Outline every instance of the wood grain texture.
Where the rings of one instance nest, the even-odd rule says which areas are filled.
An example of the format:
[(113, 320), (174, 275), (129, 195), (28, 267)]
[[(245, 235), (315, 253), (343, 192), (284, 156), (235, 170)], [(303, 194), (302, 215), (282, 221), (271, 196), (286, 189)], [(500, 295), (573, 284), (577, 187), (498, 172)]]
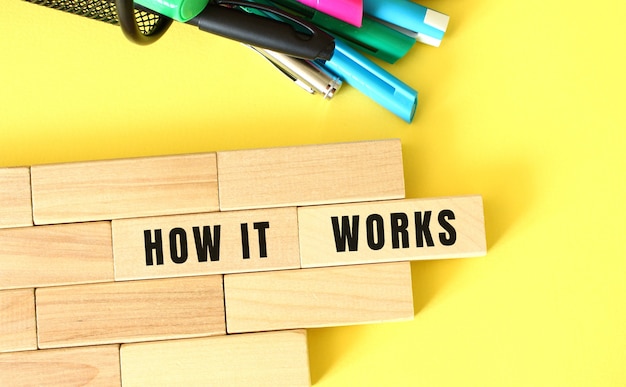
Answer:
[(112, 387), (121, 385), (119, 358), (119, 345), (114, 345), (104, 346), (76, 348), (70, 348), (30, 351), (0, 354), (0, 385), (8, 387), (56, 386), (60, 387), (75, 386), (93, 386)]
[(33, 224), (32, 215), (31, 199), (30, 176), (30, 168), (0, 168), (0, 228), (11, 227), (29, 226)]
[(486, 255), (486, 241), (482, 198), (478, 196), (460, 196), (439, 198), (398, 200), (298, 208), (299, 229), (302, 267), (314, 267), (411, 260), (476, 257)]
[(36, 166), (31, 167), (32, 181), (33, 211), (34, 220), (36, 224), (62, 223), (187, 213), (216, 211), (218, 207), (216, 164), (216, 154), (198, 154), (196, 155), (173, 156), (86, 162)]
[(221, 276), (206, 276), (183, 278), (82, 285), (53, 288), (41, 288), (36, 290), (36, 304), (39, 348), (47, 348), (133, 342), (225, 334), (222, 282)]
[(0, 352), (32, 350), (37, 348), (35, 310), (34, 289), (20, 289), (16, 290), (8, 290), (0, 291)]
[(121, 362), (123, 385), (127, 387), (160, 386), (177, 386), (282, 387), (310, 386), (310, 380), (306, 334), (304, 330), (255, 333), (204, 338), (133, 344), (124, 344), (121, 349)]
[(295, 206), (284, 208), (221, 212), (175, 216), (114, 220), (112, 224), (114, 245), (115, 279), (120, 280), (174, 277), (196, 275), (300, 268), (297, 213)]
[(113, 259), (110, 221), (83, 223), (37, 226), (0, 230), (0, 289), (38, 287), (71, 284), (113, 281)]
[(335, 203), (401, 198), (405, 196), (401, 145), (399, 140), (385, 140), (351, 143), (347, 143), (219, 152), (217, 156), (218, 160), (220, 208), (224, 210)]
[(287, 329), (323, 327), (413, 319), (413, 306), (410, 264), (406, 262), (391, 263), (323, 268), (305, 269), (258, 273), (231, 274), (224, 277), (224, 287), (226, 307), (227, 332), (234, 333)]

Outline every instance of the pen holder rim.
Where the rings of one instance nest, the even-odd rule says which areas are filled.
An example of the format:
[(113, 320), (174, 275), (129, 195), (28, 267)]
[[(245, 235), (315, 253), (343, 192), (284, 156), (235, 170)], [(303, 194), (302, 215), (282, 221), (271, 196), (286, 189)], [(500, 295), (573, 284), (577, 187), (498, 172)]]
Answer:
[(153, 43), (163, 35), (172, 23), (172, 19), (163, 15), (152, 12), (159, 17), (159, 19), (151, 30), (145, 33), (141, 30), (135, 15), (135, 5), (133, 0), (115, 0), (115, 6), (117, 11), (119, 24), (125, 37), (130, 40), (130, 41), (139, 45), (147, 45)]

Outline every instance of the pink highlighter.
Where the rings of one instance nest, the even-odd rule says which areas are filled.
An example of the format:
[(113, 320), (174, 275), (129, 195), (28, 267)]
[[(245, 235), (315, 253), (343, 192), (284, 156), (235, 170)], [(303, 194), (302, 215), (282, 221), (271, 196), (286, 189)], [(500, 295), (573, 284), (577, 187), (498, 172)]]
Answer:
[(346, 22), (357, 27), (361, 27), (363, 12), (363, 0), (296, 0), (299, 2), (307, 6)]

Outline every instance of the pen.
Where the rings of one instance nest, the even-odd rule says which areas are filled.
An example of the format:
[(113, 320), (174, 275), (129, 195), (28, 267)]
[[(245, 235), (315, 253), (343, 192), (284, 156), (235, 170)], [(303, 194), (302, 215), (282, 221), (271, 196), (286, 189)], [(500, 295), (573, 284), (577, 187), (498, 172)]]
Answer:
[(324, 67), (341, 78), (345, 82), (354, 87), (407, 122), (412, 122), (417, 105), (417, 92), (413, 89), (359, 53), (337, 37), (335, 41), (335, 51), (331, 59), (324, 62)]
[[(334, 38), (311, 23), (302, 20), (277, 8), (246, 1), (226, 0), (219, 0), (215, 2), (209, 2), (203, 11), (188, 22), (202, 30), (247, 44), (263, 48), (270, 49), (304, 59), (329, 59), (334, 49)], [(276, 14), (290, 23), (247, 12), (238, 7), (257, 8), (267, 13)], [(298, 25), (298, 30), (291, 23)]]
[(390, 63), (394, 63), (408, 52), (415, 43), (415, 39), (404, 34), (369, 17), (364, 17), (360, 28), (354, 26), (301, 4), (294, 0), (254, 0), (258, 3), (268, 5), (274, 5), (300, 17), (320, 27), (335, 36), (340, 37), (354, 48)]
[(422, 43), (438, 47), (441, 43), (449, 21), (449, 16), (415, 3), (410, 0), (363, 0), (364, 12), (368, 15), (381, 20), (387, 23), (391, 26), (397, 26), (399, 31), (408, 32), (413, 38)]
[(316, 12), (311, 22), (328, 31), (332, 34), (343, 39), (344, 41), (362, 52), (366, 53), (390, 63), (394, 63), (408, 53), (415, 43), (415, 39), (391, 27), (367, 17), (363, 17), (361, 27), (356, 27), (323, 14)]
[(256, 47), (248, 46), (260, 54), (282, 72), (296, 84), (311, 94), (321, 93), (326, 100), (332, 98), (336, 92), (341, 88), (342, 82), (339, 78), (325, 70), (322, 66), (315, 62), (293, 57), (280, 53)]
[(300, 3), (353, 25), (359, 27), (361, 26), (363, 13), (363, 0), (298, 0)]

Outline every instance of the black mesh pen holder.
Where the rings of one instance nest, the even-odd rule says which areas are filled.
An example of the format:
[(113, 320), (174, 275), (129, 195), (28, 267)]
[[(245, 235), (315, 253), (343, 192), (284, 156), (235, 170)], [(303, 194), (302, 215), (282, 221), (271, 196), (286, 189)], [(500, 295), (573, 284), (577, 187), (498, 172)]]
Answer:
[(135, 7), (133, 0), (23, 0), (28, 2), (71, 13), (81, 16), (120, 26), (125, 36), (131, 41), (137, 44), (144, 45), (150, 44), (159, 39), (172, 23), (172, 19), (145, 9)]

